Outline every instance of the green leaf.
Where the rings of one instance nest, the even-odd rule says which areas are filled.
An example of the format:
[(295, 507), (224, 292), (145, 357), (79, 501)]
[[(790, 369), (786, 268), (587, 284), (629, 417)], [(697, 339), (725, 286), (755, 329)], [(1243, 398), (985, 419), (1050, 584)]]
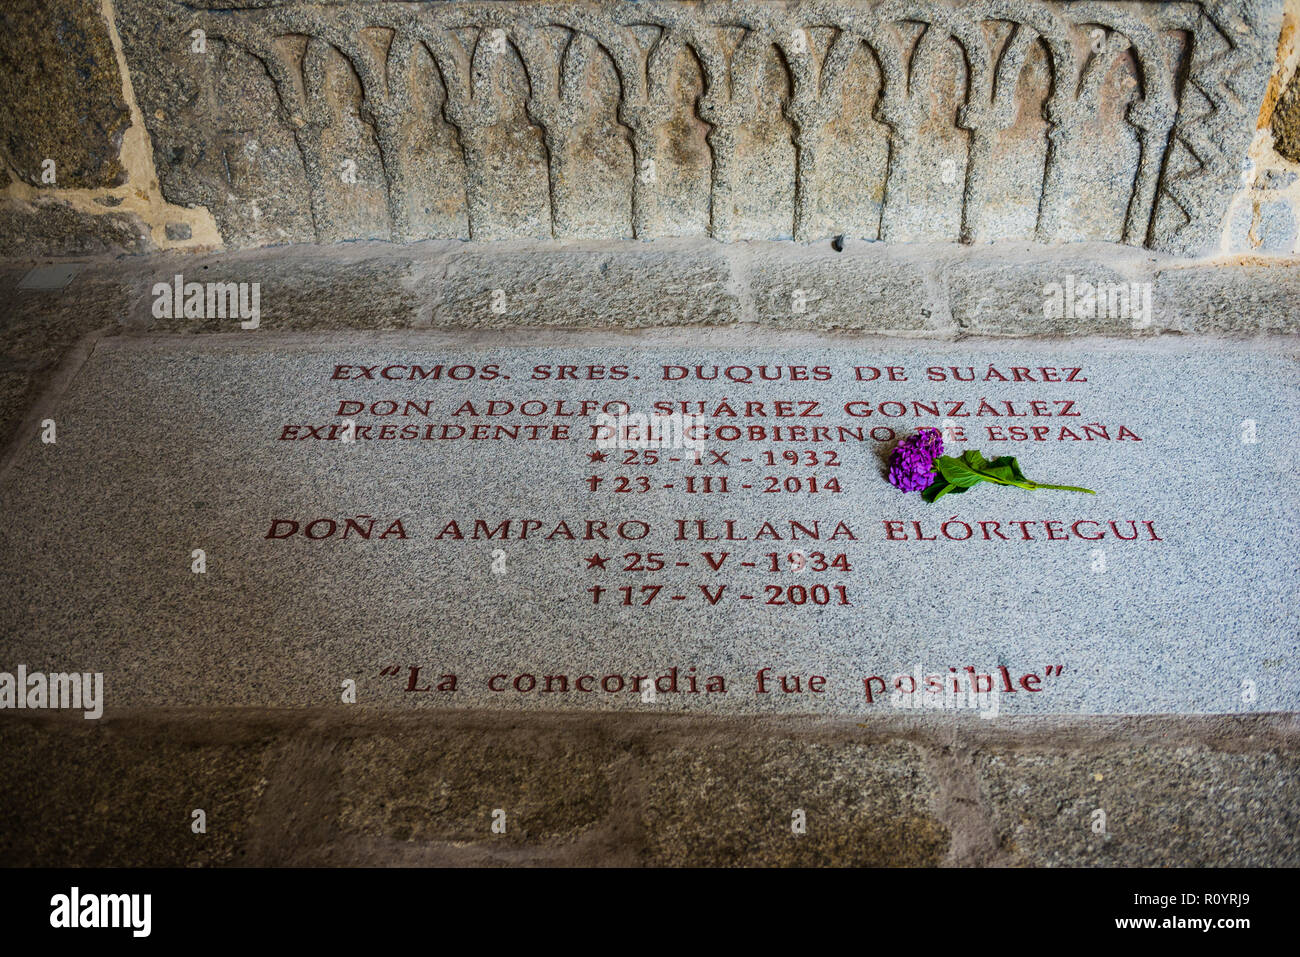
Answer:
[(955, 494), (964, 493), (967, 488), (954, 485), (941, 478), (939, 478), (922, 492), (923, 499), (931, 504), (949, 493)]
[(936, 466), (948, 481), (966, 487), (971, 487), (981, 481), (988, 481), (997, 484), (1013, 484), (1017, 481), (1013, 474), (1013, 460), (1008, 457), (1001, 458), (993, 462), (989, 462), (976, 450), (967, 450), (960, 459), (943, 456), (936, 460)]
[(969, 488), (985, 480), (984, 476), (970, 467), (967, 463), (960, 459), (949, 456), (939, 456), (934, 463), (941, 476), (952, 484), (964, 488)]
[(992, 463), (995, 468), (1005, 466), (1009, 467), (1010, 473), (1016, 481), (1025, 482), (1029, 481), (1024, 475), (1019, 466), (1016, 458), (1009, 456), (1001, 456)]
[(945, 481), (941, 477), (921, 492), (923, 500), (929, 503), (933, 503), (950, 491), (954, 487)]

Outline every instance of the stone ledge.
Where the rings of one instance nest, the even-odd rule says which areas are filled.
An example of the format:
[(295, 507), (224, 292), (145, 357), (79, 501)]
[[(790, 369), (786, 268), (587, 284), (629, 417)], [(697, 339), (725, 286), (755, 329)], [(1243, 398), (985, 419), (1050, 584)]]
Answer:
[(27, 268), (53, 260), (33, 258), (0, 259), (0, 300), (12, 327), (80, 302), (112, 315), (126, 328), (162, 332), (237, 332), (237, 320), (157, 318), (152, 314), (154, 283), (222, 281), (260, 283), (261, 328), (268, 331), (429, 328), (637, 328), (752, 323), (791, 330), (844, 331), (955, 340), (971, 335), (1143, 337), (1162, 333), (1228, 335), (1289, 333), (1300, 329), (1290, 308), (1300, 284), (1300, 259), (1233, 257), (1211, 262), (1189, 261), (1114, 244), (1076, 244), (1050, 247), (1018, 242), (969, 247), (947, 244), (897, 246), (848, 240), (838, 252), (832, 243), (758, 242), (727, 244), (705, 239), (568, 243), (511, 240), (492, 244), (432, 241), (404, 246), (376, 242), (206, 254), (164, 253), (111, 260), (88, 258), (74, 282), (57, 295), (22, 292), (15, 287)]
[[(886, 715), (867, 724), (812, 718), (737, 719), (547, 713), (526, 716), (474, 711), (414, 715), (359, 709), (348, 718), (322, 712), (158, 709), (87, 722), (60, 715), (7, 715), (0, 723), (0, 763), (10, 784), (0, 801), (0, 865), (231, 865), (572, 864), (713, 865), (1296, 865), (1300, 860), (1296, 821), (1300, 784), (1296, 763), (1300, 726), (1295, 715), (957, 720)], [(197, 806), (208, 811), (208, 834), (191, 834), (190, 813)], [(789, 826), (794, 809), (805, 810), (809, 831), (796, 839)], [(1092, 810), (1106, 809), (1108, 837), (1091, 831)], [(506, 809), (507, 833), (491, 834), (492, 810)]]

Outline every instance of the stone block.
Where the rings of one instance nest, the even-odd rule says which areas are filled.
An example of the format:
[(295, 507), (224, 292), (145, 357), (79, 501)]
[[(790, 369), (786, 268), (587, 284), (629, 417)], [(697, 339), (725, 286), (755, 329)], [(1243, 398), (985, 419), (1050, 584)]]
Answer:
[(723, 325), (740, 321), (742, 302), (733, 283), (729, 261), (719, 248), (655, 244), (618, 250), (570, 248), (554, 249), (538, 243), (507, 251), (483, 245), (454, 248), (441, 261), (422, 268), (414, 286), (417, 298), (431, 310), (432, 325), (458, 327), (562, 326), (597, 328), (616, 326), (637, 327)]
[[(112, 724), (83, 720), (78, 714), (65, 721), (31, 724), (6, 711), (0, 726), (0, 770), (7, 784), (0, 794), (0, 863), (7, 867), (121, 867), (126, 866), (187, 867), (237, 864), (270, 772), (265, 740), (258, 737), (222, 742), (197, 740), (183, 733), (117, 734)], [(206, 833), (192, 831), (195, 809), (204, 811)]]
[(960, 332), (973, 335), (1078, 335), (1101, 334), (1127, 336), (1155, 330), (1154, 291), (1148, 267), (1150, 256), (1139, 251), (1117, 247), (1080, 254), (1071, 249), (1068, 256), (1027, 247), (1019, 250), (1001, 249), (994, 255), (973, 255), (938, 264), (941, 280), (949, 298), (953, 321)]
[(643, 861), (657, 866), (865, 866), (870, 867), (935, 866), (943, 860), (950, 842), (949, 830), (934, 814), (936, 783), (927, 771), (918, 750), (906, 744), (828, 745), (796, 740), (762, 739), (748, 742), (703, 740), (692, 746), (652, 751), (638, 769), (645, 792)]
[(31, 259), (54, 256), (116, 255), (122, 253), (141, 253), (153, 250), (149, 227), (137, 215), (120, 212), (107, 212), (91, 214), (53, 196), (39, 196), (30, 202), (11, 198), (0, 199), (0, 255)]
[[(121, 185), (127, 176), (119, 158), (123, 134), (131, 123), (116, 59), (99, 3), (92, 0), (9, 0), (0, 11), (0, 130), (0, 141), (10, 167), (20, 180), (38, 187), (91, 188)], [(54, 183), (42, 177), (47, 160), (53, 160)], [(0, 229), (0, 235), (10, 235), (9, 229)]]
[(1288, 255), (1297, 253), (1297, 214), (1294, 204), (1281, 198), (1264, 200), (1260, 205), (1259, 222), (1256, 228), (1256, 234), (1259, 240), (1259, 251), (1264, 253)]
[(913, 335), (945, 335), (954, 331), (939, 290), (922, 255), (891, 254), (883, 245), (848, 241), (843, 252), (835, 252), (830, 242), (808, 247), (767, 244), (758, 249), (742, 251), (736, 269), (746, 283), (755, 320), (766, 326), (789, 329), (846, 330)]
[(354, 835), (423, 844), (456, 842), (484, 845), (539, 845), (570, 842), (597, 825), (611, 812), (615, 752), (589, 738), (578, 741), (563, 735), (530, 735), (504, 730), (477, 734), (435, 729), (429, 732), (358, 736), (338, 746), (338, 835)]
[(1247, 335), (1293, 333), (1297, 327), (1295, 303), (1300, 300), (1300, 276), (1295, 268), (1283, 261), (1275, 265), (1209, 265), (1164, 268), (1156, 274), (1153, 300), (1156, 305), (1157, 325), (1170, 330), (1218, 335)]
[(982, 795), (989, 807), (1002, 849), (1021, 865), (1079, 867), (1295, 867), (1300, 860), (1300, 763), (1295, 754), (1271, 751), (1239, 753), (1196, 747), (1114, 746), (1101, 752), (991, 749), (978, 760)]

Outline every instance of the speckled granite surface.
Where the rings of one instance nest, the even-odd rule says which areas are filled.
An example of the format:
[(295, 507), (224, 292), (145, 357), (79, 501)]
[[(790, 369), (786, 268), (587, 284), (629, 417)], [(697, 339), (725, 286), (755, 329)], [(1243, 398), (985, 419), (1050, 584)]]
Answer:
[[(343, 681), (356, 681), (358, 703), (379, 708), (475, 707), (723, 712), (895, 713), (885, 681), (970, 667), (994, 680), (999, 714), (1291, 711), (1300, 704), (1296, 573), (1300, 395), (1294, 346), (1192, 340), (957, 343), (748, 332), (612, 333), (413, 333), (103, 339), (65, 389), (32, 418), (54, 418), (58, 442), (43, 445), (34, 426), (0, 477), (0, 669), (103, 671), (108, 709), (165, 705), (342, 707)], [(954, 446), (1017, 456), (1031, 479), (1094, 487), (1095, 496), (983, 486), (933, 505), (895, 491), (881, 476), (889, 441), (870, 441), (873, 426), (903, 433), (947, 419), (966, 433)], [(593, 413), (570, 415), (584, 400), (625, 401), (633, 412), (653, 412), (655, 402), (702, 402), (712, 414), (724, 400), (733, 412), (707, 416), (702, 466), (684, 449), (625, 464), (626, 448), (591, 462)], [(377, 439), (381, 424), (425, 428), (534, 425), (552, 439)], [(301, 438), (307, 425), (328, 436), (344, 401), (363, 403), (356, 443)], [(782, 370), (776, 382), (696, 379), (695, 366)], [(679, 689), (647, 701), (627, 689), (637, 676), (660, 676), (677, 667)], [(487, 416), (488, 403), (545, 402), (543, 414)], [(370, 404), (427, 402), (428, 414), (376, 416)], [(686, 478), (727, 477), (728, 492), (687, 493)], [(319, 518), (338, 523), (334, 535), (311, 541), (302, 531)], [(370, 539), (343, 532), (359, 515), (376, 519)], [(296, 536), (268, 539), (276, 518), (300, 523)], [(375, 378), (335, 379), (337, 366), (370, 369)], [(410, 379), (410, 368), (442, 365), (444, 378)], [(546, 675), (568, 677), (569, 691), (542, 692)], [(604, 523), (611, 540), (584, 540), (590, 522)], [(779, 675), (801, 675), (800, 693), (784, 693)], [(206, 551), (206, 573), (191, 572), (193, 549)], [(724, 678), (726, 693), (703, 693), (710, 675)], [(687, 379), (664, 381), (664, 366), (686, 367)], [(858, 380), (855, 367), (882, 369), (880, 380)], [(811, 567), (794, 572), (788, 554), (798, 549)], [(537, 676), (533, 691), (513, 687), (518, 675)], [(624, 691), (602, 691), (606, 676), (620, 676)], [(756, 693), (755, 672), (767, 666), (766, 693)], [(556, 381), (561, 364), (584, 378)], [(881, 677), (868, 703), (863, 679)], [(454, 672), (456, 691), (434, 690)], [(686, 691), (692, 667), (701, 693)]]

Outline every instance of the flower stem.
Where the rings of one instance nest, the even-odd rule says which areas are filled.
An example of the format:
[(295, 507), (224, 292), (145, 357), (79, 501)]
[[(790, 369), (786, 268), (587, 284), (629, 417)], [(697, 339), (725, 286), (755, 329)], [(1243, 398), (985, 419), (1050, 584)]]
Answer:
[(1037, 489), (1045, 489), (1064, 490), (1081, 492), (1089, 494), (1097, 494), (1095, 491), (1087, 488), (1064, 485), (1056, 485), (1030, 482), (1019, 486), (1030, 490)]

